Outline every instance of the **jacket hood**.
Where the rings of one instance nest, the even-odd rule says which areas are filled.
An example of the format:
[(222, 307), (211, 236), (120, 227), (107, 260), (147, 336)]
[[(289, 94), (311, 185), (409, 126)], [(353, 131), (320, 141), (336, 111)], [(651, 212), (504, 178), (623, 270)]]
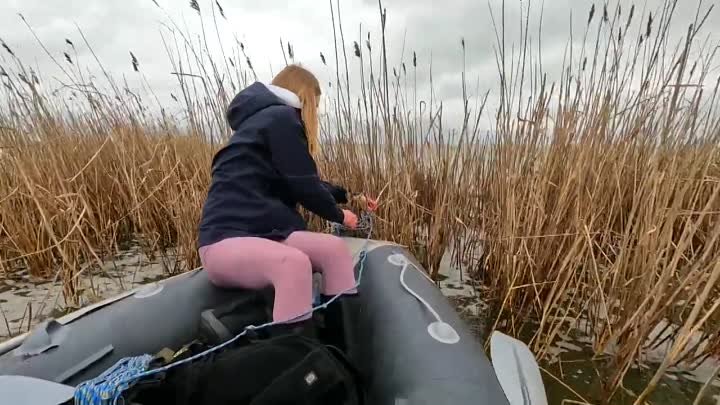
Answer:
[(301, 108), (301, 103), (298, 97), (292, 92), (286, 89), (270, 84), (265, 84), (260, 82), (256, 82), (238, 93), (229, 104), (226, 115), (229, 125), (233, 130), (237, 130), (242, 123), (262, 109), (275, 105), (287, 105), (299, 109)]

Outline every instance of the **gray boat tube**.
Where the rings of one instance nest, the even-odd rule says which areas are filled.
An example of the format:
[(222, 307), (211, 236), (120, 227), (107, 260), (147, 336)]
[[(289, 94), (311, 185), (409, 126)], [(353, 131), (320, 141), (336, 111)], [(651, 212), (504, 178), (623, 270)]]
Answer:
[(0, 356), (0, 375), (20, 375), (73, 385), (95, 377), (124, 357), (156, 353), (166, 347), (176, 349), (193, 340), (197, 335), (202, 311), (238, 300), (252, 299), (263, 293), (245, 290), (217, 288), (210, 283), (204, 271), (193, 271), (159, 282), (153, 283), (80, 315), (63, 321), (49, 320), (37, 326), (21, 340), (19, 345)]
[[(459, 405), (483, 403), (505, 405), (508, 401), (490, 362), (481, 345), (438, 288), (421, 270), (420, 264), (401, 246), (370, 242), (364, 263), (358, 297), (344, 308), (348, 354), (361, 373), (369, 405), (443, 405)], [(201, 312), (239, 300), (253, 301), (259, 295), (268, 300), (262, 292), (212, 287), (204, 271), (195, 271), (152, 284), (76, 314), (40, 325), (29, 334), (5, 346), (4, 353), (0, 353), (0, 375), (20, 375), (74, 386), (98, 375), (124, 357), (155, 353), (166, 347), (176, 349), (196, 338)]]
[(502, 405), (509, 404), (491, 364), (479, 342), (440, 290), (421, 270), (420, 264), (404, 248), (397, 246), (382, 246), (368, 252), (359, 290), (361, 298), (356, 306), (350, 309), (350, 322), (355, 324), (353, 340), (349, 345), (351, 357), (365, 378), (369, 404), (437, 405), (442, 404), (466, 405), (482, 403)]

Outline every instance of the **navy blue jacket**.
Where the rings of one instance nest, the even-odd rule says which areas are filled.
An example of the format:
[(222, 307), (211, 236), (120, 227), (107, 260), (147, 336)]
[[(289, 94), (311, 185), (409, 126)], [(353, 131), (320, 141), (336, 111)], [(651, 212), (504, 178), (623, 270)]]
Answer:
[(306, 223), (296, 208), (298, 203), (328, 221), (343, 223), (343, 213), (337, 204), (347, 203), (347, 193), (345, 189), (320, 180), (315, 163), (309, 152), (306, 136), (299, 109), (292, 107), (261, 83), (256, 82), (237, 94), (230, 104), (227, 113), (228, 122), (234, 132), (226, 145), (214, 156), (212, 166), (212, 180), (203, 209), (199, 229), (199, 247), (205, 246), (229, 237), (251, 236), (279, 240), (287, 238), (292, 232), (306, 229)]

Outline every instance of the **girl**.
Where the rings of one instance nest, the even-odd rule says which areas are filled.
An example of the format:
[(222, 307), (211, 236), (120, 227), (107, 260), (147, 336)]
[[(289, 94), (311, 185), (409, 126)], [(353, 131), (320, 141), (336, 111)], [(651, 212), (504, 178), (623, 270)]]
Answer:
[[(257, 82), (243, 90), (232, 100), (227, 111), (227, 119), (234, 132), (228, 142), (213, 158), (212, 180), (203, 210), (199, 231), (199, 252), (202, 264), (213, 284), (226, 287), (261, 288), (272, 285), (275, 291), (273, 321), (303, 326), (312, 304), (312, 267), (323, 273), (324, 295), (332, 296), (344, 291), (355, 294), (355, 280), (351, 253), (343, 241), (332, 235), (307, 232), (305, 222), (295, 207), (298, 203), (323, 218), (353, 228), (357, 225), (357, 217), (349, 210), (339, 209), (338, 204), (348, 203), (348, 192), (343, 188), (320, 180), (313, 157), (318, 152), (318, 122), (317, 111), (321, 93), (318, 81), (310, 72), (296, 65), (290, 65), (280, 72), (269, 85)], [(368, 199), (369, 209), (375, 209), (376, 202)]]

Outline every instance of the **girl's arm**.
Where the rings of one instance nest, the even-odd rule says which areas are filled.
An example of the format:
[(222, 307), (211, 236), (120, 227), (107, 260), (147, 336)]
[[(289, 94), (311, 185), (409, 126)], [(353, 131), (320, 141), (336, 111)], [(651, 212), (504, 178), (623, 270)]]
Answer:
[(265, 134), (273, 165), (285, 179), (289, 187), (291, 193), (300, 204), (326, 220), (343, 224), (344, 214), (337, 205), (335, 197), (326, 187), (324, 182), (319, 179), (316, 165), (309, 152), (307, 144), (303, 138), (302, 125), (292, 107), (282, 106), (273, 106), (266, 109), (270, 123), (266, 126)]
[(350, 192), (341, 186), (333, 184), (329, 182), (321, 181), (324, 187), (331, 193), (335, 200), (339, 204), (346, 204), (349, 202), (349, 198)]

